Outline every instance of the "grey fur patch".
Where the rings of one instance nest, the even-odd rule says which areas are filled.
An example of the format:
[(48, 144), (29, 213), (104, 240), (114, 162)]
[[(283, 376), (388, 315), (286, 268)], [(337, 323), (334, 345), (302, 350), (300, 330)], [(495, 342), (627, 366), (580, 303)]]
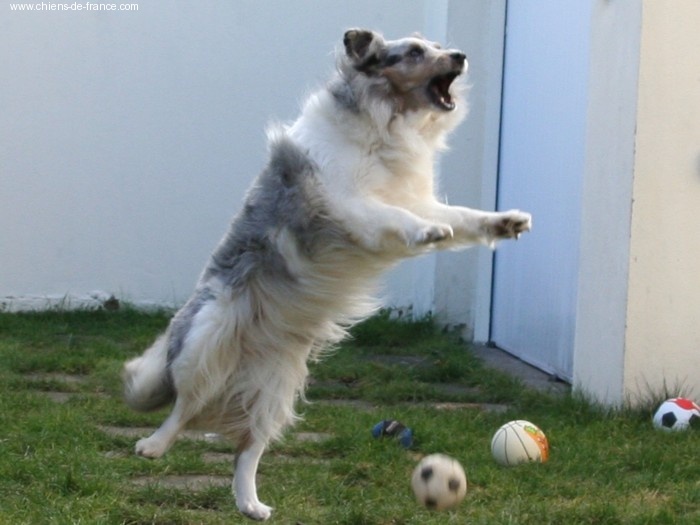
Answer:
[(342, 231), (327, 216), (315, 174), (317, 167), (306, 153), (285, 136), (272, 142), (268, 165), (255, 181), (247, 196), (243, 209), (233, 221), (228, 232), (214, 252), (202, 278), (204, 282), (211, 278), (218, 278), (227, 286), (235, 289), (246, 284), (252, 276), (264, 274), (266, 278), (294, 280), (284, 258), (275, 245), (275, 237), (283, 228), (291, 232), (302, 254), (312, 259), (315, 248), (320, 244), (344, 237)]
[[(192, 296), (171, 320), (168, 330), (167, 363), (168, 370), (172, 363), (180, 354), (183, 348), (184, 341), (192, 325), (193, 319), (206, 303), (215, 298), (208, 287), (204, 287), (196, 290)], [(170, 373), (167, 377), (171, 380)]]
[(340, 109), (349, 111), (353, 113), (359, 114), (360, 110), (356, 96), (348, 82), (342, 78), (335, 78), (328, 86), (328, 90), (334, 98)]
[(228, 232), (214, 252), (204, 273), (204, 280), (214, 277), (221, 279), (226, 286), (236, 288), (244, 285), (251, 275), (258, 273), (289, 279), (293, 278), (289, 273), (284, 259), (274, 245), (273, 235), (282, 227), (295, 225), (301, 230), (301, 223), (309, 220), (304, 215), (303, 197), (300, 182), (306, 176), (313, 172), (313, 167), (308, 159), (288, 141), (273, 145), (269, 162), (265, 169), (255, 181), (248, 193), (243, 209), (233, 221)]

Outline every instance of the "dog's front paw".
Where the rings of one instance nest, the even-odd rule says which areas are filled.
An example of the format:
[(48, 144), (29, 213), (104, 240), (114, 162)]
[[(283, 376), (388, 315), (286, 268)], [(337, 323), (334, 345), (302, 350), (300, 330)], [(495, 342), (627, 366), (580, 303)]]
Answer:
[(238, 503), (237, 505), (241, 513), (251, 519), (258, 521), (263, 521), (269, 519), (272, 514), (272, 508), (256, 500), (254, 501), (247, 501)]
[(151, 436), (151, 437), (140, 439), (135, 446), (135, 453), (140, 456), (152, 459), (161, 457), (165, 452), (167, 448), (161, 441)]
[(432, 224), (416, 229), (410, 239), (408, 244), (412, 246), (420, 246), (435, 243), (453, 238), (453, 230), (449, 225), (437, 224)]
[(511, 238), (518, 239), (521, 234), (531, 230), (532, 224), (531, 214), (517, 210), (510, 210), (510, 211), (499, 213), (488, 220), (487, 227), (489, 236), (494, 239), (509, 239)]

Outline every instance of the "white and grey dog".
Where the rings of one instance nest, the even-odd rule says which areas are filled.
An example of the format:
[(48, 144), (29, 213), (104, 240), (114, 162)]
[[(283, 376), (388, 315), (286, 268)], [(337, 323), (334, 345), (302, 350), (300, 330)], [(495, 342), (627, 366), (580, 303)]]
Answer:
[(278, 127), (269, 133), (269, 162), (249, 191), (243, 207), (203, 271), (193, 295), (172, 319), (168, 328), (142, 356), (127, 362), (124, 369), (126, 403), (138, 410), (153, 410), (174, 401), (173, 411), (157, 431), (136, 444), (136, 454), (151, 458), (162, 456), (186, 426), (215, 431), (231, 439), (237, 446), (233, 487), (238, 508), (251, 519), (268, 519), (272, 509), (258, 500), (255, 478), (259, 460), (267, 445), (296, 418), (294, 404), (303, 394), (308, 374), (307, 362), (345, 337), (347, 328), (377, 310), (372, 296), (380, 273), (401, 259), (437, 249), (461, 248), (476, 244), (493, 245), (498, 239), (513, 238), (530, 229), (531, 215), (519, 211), (489, 212), (442, 204), (434, 197), (434, 167), (436, 153), (445, 148), (445, 137), (467, 113), (457, 78), (468, 68), (463, 52), (442, 47), (419, 36), (390, 41), (370, 30), (352, 29), (345, 33), (334, 79), (308, 99), (299, 118), (288, 127)]

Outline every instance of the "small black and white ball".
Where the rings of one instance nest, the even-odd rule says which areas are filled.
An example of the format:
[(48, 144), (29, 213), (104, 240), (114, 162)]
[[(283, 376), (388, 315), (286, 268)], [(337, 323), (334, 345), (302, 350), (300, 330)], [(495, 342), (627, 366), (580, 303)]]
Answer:
[(693, 401), (689, 399), (681, 397), (669, 399), (661, 404), (653, 416), (653, 424), (656, 428), (668, 431), (682, 431), (691, 428), (700, 428), (700, 406)]
[(417, 501), (422, 505), (431, 510), (443, 510), (455, 507), (464, 499), (467, 489), (467, 479), (463, 468), (459, 462), (455, 459), (443, 454), (434, 454), (424, 457), (413, 470), (411, 485)]

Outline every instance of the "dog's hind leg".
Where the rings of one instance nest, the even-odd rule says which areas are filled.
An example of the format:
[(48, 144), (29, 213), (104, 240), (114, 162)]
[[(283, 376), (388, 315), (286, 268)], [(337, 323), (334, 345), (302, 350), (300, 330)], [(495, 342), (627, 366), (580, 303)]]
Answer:
[(135, 450), (136, 454), (148, 458), (159, 458), (168, 450), (180, 432), (185, 426), (187, 422), (183, 408), (183, 404), (180, 398), (178, 398), (171, 413), (163, 423), (151, 436), (141, 439), (136, 443)]
[(271, 516), (272, 508), (262, 503), (258, 499), (256, 485), (256, 475), (260, 459), (266, 447), (266, 443), (252, 438), (241, 444), (238, 448), (234, 466), (234, 473), (233, 488), (237, 506), (242, 513), (250, 518), (257, 520), (266, 520)]

